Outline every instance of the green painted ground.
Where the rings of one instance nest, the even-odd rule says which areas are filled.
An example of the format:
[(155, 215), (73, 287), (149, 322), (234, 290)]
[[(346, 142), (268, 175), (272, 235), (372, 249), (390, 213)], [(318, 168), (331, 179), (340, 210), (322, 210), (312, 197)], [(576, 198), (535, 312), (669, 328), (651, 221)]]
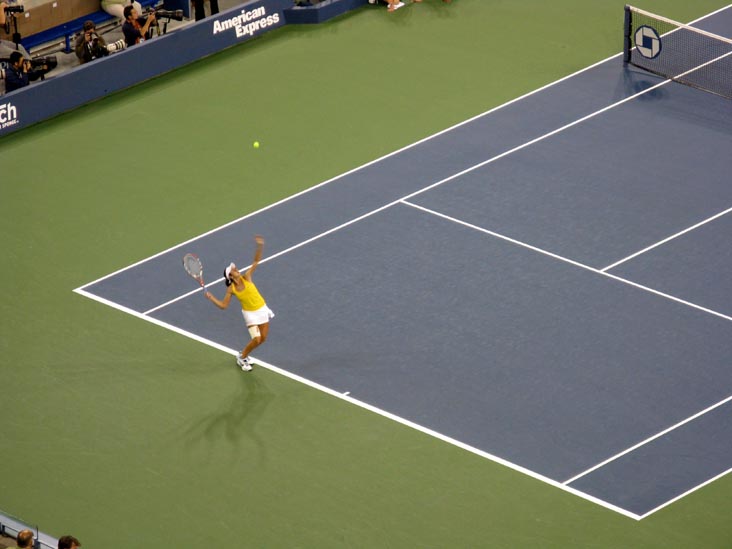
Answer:
[[(246, 377), (236, 370), (230, 356), (74, 294), (72, 289), (620, 52), (623, 2), (614, 0), (455, 0), (451, 6), (432, 0), (393, 13), (369, 7), (319, 27), (286, 28), (136, 88), (0, 140), (0, 230), (8, 260), (0, 275), (0, 384), (2, 388), (0, 482), (0, 509), (22, 516), (52, 534), (74, 533), (87, 548), (156, 547), (480, 547), (723, 548), (732, 544), (728, 511), (732, 480), (725, 477), (639, 523), (263, 369)], [(726, 5), (721, 1), (649, 0), (641, 7), (687, 21)]]

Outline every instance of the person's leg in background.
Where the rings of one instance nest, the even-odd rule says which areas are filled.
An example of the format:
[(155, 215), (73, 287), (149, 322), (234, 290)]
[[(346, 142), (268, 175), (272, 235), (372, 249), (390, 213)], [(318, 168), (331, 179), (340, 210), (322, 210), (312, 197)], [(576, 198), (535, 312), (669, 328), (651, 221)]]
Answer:
[(194, 16), (195, 22), (205, 18), (204, 0), (191, 0), (194, 10)]

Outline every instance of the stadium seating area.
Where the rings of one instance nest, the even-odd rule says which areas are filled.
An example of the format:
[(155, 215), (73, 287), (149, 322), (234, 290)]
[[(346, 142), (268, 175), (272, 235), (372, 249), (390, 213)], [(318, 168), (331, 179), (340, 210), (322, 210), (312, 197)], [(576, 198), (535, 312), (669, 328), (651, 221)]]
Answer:
[[(72, 19), (22, 38), (21, 42), (26, 49), (32, 53), (34, 49), (46, 44), (62, 39), (64, 39), (64, 52), (68, 53), (72, 52), (72, 39), (77, 33), (81, 31), (83, 24), (86, 20), (91, 20), (98, 26), (112, 22), (116, 19), (101, 8), (91, 13), (84, 13)], [(143, 7), (151, 7), (163, 1), (161, 0), (138, 0)], [(77, 14), (72, 12), (72, 16)]]
[[(42, 79), (44, 85), (32, 84), (22, 91), (14, 92), (14, 101), (7, 107), (11, 113), (0, 125), (0, 132), (6, 134), (180, 67), (287, 24), (321, 23), (368, 4), (370, 0), (324, 0), (308, 4), (295, 4), (294, 0), (218, 0), (220, 12), (213, 27), (193, 21), (189, 16), (187, 0), (139, 0), (143, 7), (170, 10), (182, 9), (185, 15), (182, 20), (166, 20), (154, 34), (157, 39), (145, 44), (144, 50), (127, 51), (94, 64), (93, 70), (73, 70), (93, 67), (81, 67), (72, 48), (86, 20), (95, 21), (99, 33), (109, 46), (122, 41), (121, 23), (100, 10), (100, 0), (23, 0), (26, 8), (22, 14), (13, 15), (11, 24), (0, 31), (0, 44), (7, 50), (15, 50), (14, 38), (28, 52), (27, 57), (40, 66), (47, 65), (53, 67)], [(1, 68), (5, 69), (8, 61), (4, 59)], [(114, 51), (127, 48), (114, 47)]]

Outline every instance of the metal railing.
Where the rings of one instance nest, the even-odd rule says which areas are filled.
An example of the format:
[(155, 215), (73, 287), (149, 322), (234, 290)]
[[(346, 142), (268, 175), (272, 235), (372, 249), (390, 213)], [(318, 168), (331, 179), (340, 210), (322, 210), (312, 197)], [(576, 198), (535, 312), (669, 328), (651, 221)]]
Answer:
[(10, 537), (16, 538), (19, 532), (23, 530), (32, 530), (34, 537), (34, 549), (56, 549), (59, 541), (55, 538), (39, 531), (38, 526), (29, 525), (29, 523), (0, 510), (0, 534)]

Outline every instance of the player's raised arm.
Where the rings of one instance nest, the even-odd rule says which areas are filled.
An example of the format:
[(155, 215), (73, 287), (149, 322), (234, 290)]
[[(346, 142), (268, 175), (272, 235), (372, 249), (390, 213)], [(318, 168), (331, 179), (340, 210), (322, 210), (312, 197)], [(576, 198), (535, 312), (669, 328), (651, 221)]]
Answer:
[(218, 307), (223, 310), (227, 308), (230, 302), (232, 295), (232, 291), (231, 286), (228, 286), (226, 293), (223, 299), (224, 300), (220, 300), (207, 291), (205, 291), (204, 296), (208, 299)]
[(244, 275), (245, 279), (251, 282), (251, 277), (255, 270), (262, 256), (262, 252), (264, 244), (264, 239), (260, 234), (255, 236), (256, 247), (253, 261), (251, 265)]

